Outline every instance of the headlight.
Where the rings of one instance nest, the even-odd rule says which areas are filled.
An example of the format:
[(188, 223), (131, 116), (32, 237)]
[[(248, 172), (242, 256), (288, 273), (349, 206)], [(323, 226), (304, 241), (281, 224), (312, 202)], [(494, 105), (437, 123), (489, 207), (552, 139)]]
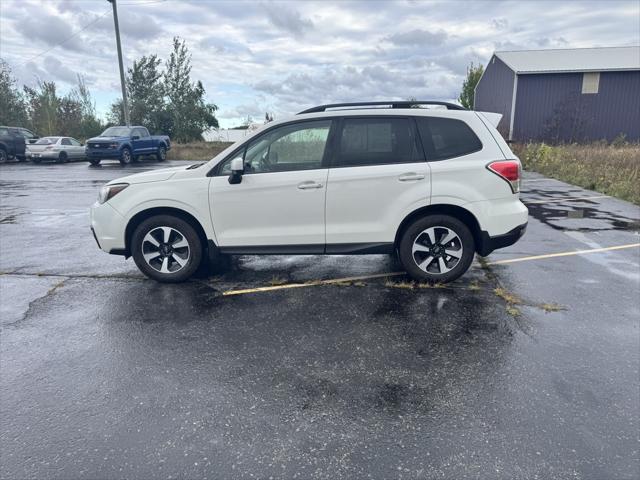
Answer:
[(100, 189), (98, 197), (98, 201), (101, 205), (123, 190), (130, 185), (125, 183), (121, 183), (119, 184), (105, 185)]

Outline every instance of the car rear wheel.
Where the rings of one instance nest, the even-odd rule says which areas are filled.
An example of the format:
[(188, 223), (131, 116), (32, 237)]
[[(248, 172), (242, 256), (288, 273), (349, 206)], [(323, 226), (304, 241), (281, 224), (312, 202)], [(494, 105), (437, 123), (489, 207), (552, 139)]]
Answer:
[(123, 165), (128, 165), (132, 163), (132, 159), (133, 159), (130, 149), (125, 147), (122, 151), (120, 157), (120, 163)]
[(166, 147), (161, 145), (158, 148), (156, 155), (157, 160), (161, 162), (165, 160), (166, 160)]
[(458, 219), (445, 215), (434, 215), (421, 218), (413, 222), (405, 231), (400, 241), (399, 252), (401, 263), (409, 275), (416, 280), (432, 283), (445, 283), (450, 282), (458, 278), (467, 271), (473, 260), (475, 249), (473, 237), (468, 227)]
[(61, 152), (57, 160), (57, 163), (64, 163), (68, 162), (68, 157), (66, 153), (67, 152)]
[(202, 242), (195, 229), (187, 222), (180, 218), (168, 215), (158, 215), (150, 218), (141, 223), (134, 232), (131, 243), (131, 252), (137, 266), (146, 276), (157, 281), (173, 283), (185, 281), (194, 274), (201, 264), (203, 251)]
[(0, 163), (6, 163), (8, 160), (8, 156), (6, 151), (2, 148), (0, 148)]
[(90, 164), (96, 166), (100, 164), (101, 160), (101, 159), (90, 158), (88, 160)]

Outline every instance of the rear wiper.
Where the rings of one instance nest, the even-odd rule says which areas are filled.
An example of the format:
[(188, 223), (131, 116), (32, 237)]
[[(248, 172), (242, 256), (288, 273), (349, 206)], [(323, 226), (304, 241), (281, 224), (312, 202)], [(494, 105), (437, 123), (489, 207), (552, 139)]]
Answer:
[(200, 162), (202, 163), (193, 164), (186, 168), (188, 170), (195, 169), (205, 164), (207, 162)]

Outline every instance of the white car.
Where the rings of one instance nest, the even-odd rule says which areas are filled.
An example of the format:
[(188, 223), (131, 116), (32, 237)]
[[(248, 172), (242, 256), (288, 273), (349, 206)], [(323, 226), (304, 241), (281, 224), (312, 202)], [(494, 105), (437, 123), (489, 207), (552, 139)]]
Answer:
[(60, 163), (64, 163), (74, 160), (86, 160), (85, 148), (82, 143), (72, 137), (58, 136), (51, 136), (38, 139), (35, 143), (26, 145), (26, 157), (35, 163), (39, 163), (44, 160), (52, 160)]
[[(449, 282), (461, 276), (469, 267), (476, 252), (483, 255), (516, 242), (525, 231), (529, 212), (519, 199), (521, 164), (497, 131), (498, 114), (468, 111), (450, 103), (413, 101), (357, 104), (340, 104), (315, 107), (286, 120), (271, 123), (206, 163), (144, 172), (111, 181), (101, 189), (98, 200), (91, 208), (91, 227), (101, 250), (133, 258), (140, 270), (149, 277), (166, 283), (187, 280), (205, 259), (214, 261), (222, 254), (364, 254), (397, 253), (408, 274), (418, 281)], [(417, 104), (446, 106), (442, 108), (412, 108)]]

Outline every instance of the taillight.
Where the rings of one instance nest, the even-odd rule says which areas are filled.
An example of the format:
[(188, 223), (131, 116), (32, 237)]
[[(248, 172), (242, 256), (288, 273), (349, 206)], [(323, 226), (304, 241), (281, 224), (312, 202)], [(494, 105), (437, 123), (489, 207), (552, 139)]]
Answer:
[(494, 173), (505, 180), (510, 186), (513, 193), (519, 192), (520, 188), (521, 167), (519, 162), (512, 160), (506, 160), (504, 161), (494, 161), (487, 165), (487, 168)]

